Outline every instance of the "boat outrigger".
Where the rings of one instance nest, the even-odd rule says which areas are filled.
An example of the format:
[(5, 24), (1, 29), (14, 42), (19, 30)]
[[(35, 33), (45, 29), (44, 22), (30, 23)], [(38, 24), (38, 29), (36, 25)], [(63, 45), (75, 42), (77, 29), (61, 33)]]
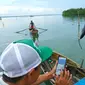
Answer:
[[(67, 59), (66, 63), (67, 61), (66, 66), (66, 67), (70, 72), (73, 76), (73, 82), (75, 82), (75, 83), (84, 77), (85, 77), (85, 69), (81, 68), (81, 66), (77, 63), (71, 59), (59, 53), (55, 52), (53, 52), (52, 56), (46, 61), (43, 63), (42, 62), (41, 68), (44, 73), (50, 71), (53, 67), (55, 65), (56, 59), (57, 61), (59, 56), (64, 57)], [(51, 79), (50, 82), (52, 85), (54, 84), (54, 81), (53, 83), (54, 79)]]

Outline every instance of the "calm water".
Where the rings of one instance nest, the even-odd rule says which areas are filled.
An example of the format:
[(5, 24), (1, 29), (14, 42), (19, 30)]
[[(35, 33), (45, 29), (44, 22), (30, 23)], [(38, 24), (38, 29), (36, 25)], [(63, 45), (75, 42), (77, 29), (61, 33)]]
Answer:
[[(28, 38), (26, 39), (30, 38), (28, 30), (26, 30), (20, 34), (14, 33), (17, 31), (24, 30), (22, 29), (28, 28), (30, 21), (31, 20), (33, 20), (35, 23), (36, 27), (41, 28), (48, 29), (47, 31), (42, 33), (41, 35), (40, 33), (39, 42), (40, 40), (40, 45), (45, 45), (50, 47), (54, 50), (58, 52), (63, 54), (63, 55), (67, 56), (80, 64), (81, 63), (81, 59), (85, 58), (85, 38), (84, 38), (81, 40), (81, 44), (83, 49), (81, 50), (78, 44), (78, 23), (77, 18), (65, 18), (60, 15), (55, 15), (57, 16), (49, 16), (39, 17), (35, 17), (19, 18), (14, 18), (2, 19), (2, 21), (0, 21), (0, 54), (9, 43), (16, 40), (21, 39)], [(80, 26), (81, 30), (82, 29), (85, 23), (85, 18), (81, 18), (80, 23), (81, 21)], [(39, 30), (39, 32), (42, 32), (42, 30)], [(84, 62), (84, 66), (85, 68), (85, 64)], [(25, 35), (26, 34), (28, 35)]]

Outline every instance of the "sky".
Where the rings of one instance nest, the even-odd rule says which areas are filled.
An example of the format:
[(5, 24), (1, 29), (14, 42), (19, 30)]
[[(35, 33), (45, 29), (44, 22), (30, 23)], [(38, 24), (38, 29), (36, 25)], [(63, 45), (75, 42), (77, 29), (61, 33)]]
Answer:
[(63, 11), (71, 8), (82, 8), (80, 7), (85, 8), (85, 0), (0, 0), (0, 15), (8, 15), (6, 14), (11, 15), (17, 15), (30, 14), (28, 15), (37, 14), (62, 14)]

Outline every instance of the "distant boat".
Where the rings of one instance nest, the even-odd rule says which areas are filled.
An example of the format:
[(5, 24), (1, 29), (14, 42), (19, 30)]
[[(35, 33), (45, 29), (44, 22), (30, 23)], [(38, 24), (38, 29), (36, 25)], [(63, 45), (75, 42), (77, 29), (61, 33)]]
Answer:
[(30, 15), (30, 17), (35, 17), (32, 15)]
[(0, 19), (1, 20), (2, 20), (1, 16)]

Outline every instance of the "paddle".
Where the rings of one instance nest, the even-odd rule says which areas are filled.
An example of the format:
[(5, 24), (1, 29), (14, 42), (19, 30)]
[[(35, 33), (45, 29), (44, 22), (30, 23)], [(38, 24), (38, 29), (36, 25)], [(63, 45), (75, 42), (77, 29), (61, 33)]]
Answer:
[(44, 31), (40, 32), (38, 33), (41, 34), (49, 29), (38, 28), (36, 28)]
[(44, 32), (45, 32), (45, 30), (41, 32), (38, 33), (41, 34)]
[(18, 34), (22, 34), (26, 36), (29, 34), (24, 34), (19, 32)]
[(23, 32), (24, 31), (28, 29), (28, 28), (15, 32), (18, 33)]
[(38, 28), (36, 29), (46, 30), (47, 31), (49, 29)]
[[(44, 31), (40, 32), (38, 33), (41, 34), (49, 29), (38, 28), (36, 28)], [(22, 32), (28, 29), (27, 27), (26, 29), (25, 29), (15, 32), (16, 33), (23, 34), (20, 32)], [(27, 35), (26, 33), (25, 35)]]

